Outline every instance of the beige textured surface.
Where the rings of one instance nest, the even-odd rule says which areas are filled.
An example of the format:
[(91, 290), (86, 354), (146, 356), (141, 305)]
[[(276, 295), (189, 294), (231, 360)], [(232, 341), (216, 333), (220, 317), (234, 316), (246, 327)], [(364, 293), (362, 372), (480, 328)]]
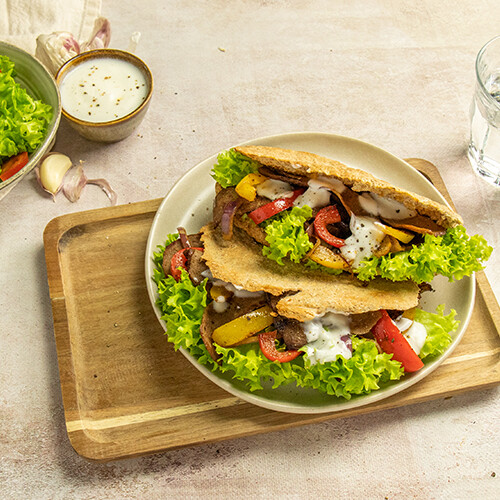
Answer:
[[(316, 130), (359, 138), (384, 148), (401, 157), (424, 157), (437, 165), (470, 232), (482, 232), (494, 247), (499, 245), (500, 193), (475, 177), (465, 156), (469, 128), (468, 113), (474, 82), (474, 58), (482, 44), (499, 33), (500, 19), (497, 0), (479, 0), (475, 2), (362, 0), (358, 2), (321, 0), (273, 2), (254, 0), (196, 2), (150, 0), (141, 4), (103, 0), (103, 13), (112, 21), (112, 47), (127, 48), (130, 32), (142, 32), (137, 54), (149, 64), (155, 76), (156, 91), (147, 116), (136, 135), (114, 145), (96, 145), (76, 136), (65, 124), (61, 127), (55, 149), (84, 162), (89, 178), (105, 177), (118, 192), (120, 204), (163, 196), (187, 169), (223, 148), (256, 137), (292, 131)], [(87, 187), (77, 205), (58, 197), (56, 204), (39, 194), (30, 175), (2, 201), (0, 272), (0, 353), (0, 489), (4, 499), (232, 498), (287, 498), (492, 499), (498, 496), (500, 476), (498, 388), (403, 408), (284, 431), (106, 465), (87, 463), (74, 453), (66, 437), (42, 244), (42, 230), (50, 219), (66, 213), (107, 206), (106, 196), (95, 186)], [(499, 298), (500, 264), (496, 251), (486, 273)]]

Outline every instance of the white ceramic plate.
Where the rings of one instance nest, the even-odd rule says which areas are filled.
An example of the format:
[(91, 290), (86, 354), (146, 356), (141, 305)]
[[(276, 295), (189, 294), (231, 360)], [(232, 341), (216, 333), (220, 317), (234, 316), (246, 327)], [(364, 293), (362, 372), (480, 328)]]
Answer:
[[(457, 311), (461, 326), (453, 335), (453, 342), (444, 354), (428, 363), (418, 372), (406, 375), (402, 380), (389, 383), (379, 390), (367, 395), (355, 396), (350, 400), (327, 395), (315, 390), (299, 388), (291, 385), (273, 390), (270, 385), (261, 391), (251, 392), (241, 382), (233, 380), (229, 375), (213, 372), (199, 363), (188, 353), (181, 350), (188, 360), (209, 379), (230, 393), (248, 402), (273, 410), (294, 413), (321, 413), (338, 411), (369, 404), (388, 397), (408, 388), (431, 373), (451, 354), (466, 330), (473, 308), (475, 292), (475, 278), (468, 278), (452, 283), (442, 277), (436, 277), (432, 283), (435, 293), (425, 293), (420, 305), (424, 309), (433, 313), (439, 304), (446, 303), (446, 313), (452, 308)], [(436, 201), (447, 204), (445, 200), (429, 181), (406, 162), (377, 147), (355, 139), (323, 133), (292, 133), (261, 138), (245, 143), (280, 147), (311, 152), (338, 160), (352, 167), (363, 169), (398, 186), (416, 192)], [(167, 234), (176, 232), (178, 226), (184, 226), (188, 233), (195, 233), (211, 219), (214, 194), (214, 182), (209, 173), (216, 162), (216, 154), (190, 169), (175, 185), (162, 202), (153, 221), (147, 244), (145, 269), (148, 292), (157, 316), (164, 329), (166, 325), (161, 319), (161, 312), (155, 303), (157, 296), (156, 286), (152, 279), (154, 266), (152, 256), (158, 245), (164, 244)]]

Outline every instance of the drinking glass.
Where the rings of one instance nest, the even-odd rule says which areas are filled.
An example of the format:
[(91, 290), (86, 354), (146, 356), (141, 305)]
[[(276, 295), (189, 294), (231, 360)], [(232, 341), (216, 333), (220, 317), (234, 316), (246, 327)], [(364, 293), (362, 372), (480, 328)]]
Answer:
[(476, 80), (475, 91), (471, 107), (471, 125), (470, 140), (468, 150), (468, 158), (477, 174), (493, 185), (500, 186), (500, 35), (485, 44), (477, 55), (475, 68), (476, 72)]

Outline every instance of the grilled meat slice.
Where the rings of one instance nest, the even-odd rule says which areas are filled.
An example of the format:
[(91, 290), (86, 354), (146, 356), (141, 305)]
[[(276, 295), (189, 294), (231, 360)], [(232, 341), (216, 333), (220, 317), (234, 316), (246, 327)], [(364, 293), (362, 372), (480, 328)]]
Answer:
[(296, 320), (283, 317), (277, 317), (274, 321), (274, 326), (280, 336), (280, 333), (285, 344), (289, 350), (296, 350), (307, 344), (307, 338), (302, 327), (301, 323)]

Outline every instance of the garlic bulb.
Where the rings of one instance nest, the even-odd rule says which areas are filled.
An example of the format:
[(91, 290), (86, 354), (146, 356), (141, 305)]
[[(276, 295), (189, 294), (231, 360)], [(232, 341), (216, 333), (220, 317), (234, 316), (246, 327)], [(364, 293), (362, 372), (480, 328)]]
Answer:
[(54, 75), (58, 70), (66, 61), (80, 53), (80, 47), (77, 41), (70, 32), (55, 32), (49, 35), (41, 35), (37, 38), (35, 55)]
[(59, 69), (66, 61), (80, 53), (96, 49), (106, 48), (109, 46), (111, 35), (111, 30), (109, 21), (106, 18), (100, 17), (95, 20), (94, 29), (88, 41), (84, 42), (80, 44), (71, 33), (62, 31), (49, 34), (42, 34), (37, 37), (35, 56), (55, 75)]
[(59, 153), (50, 153), (42, 160), (40, 167), (37, 167), (36, 174), (43, 189), (48, 192), (54, 197), (62, 187), (63, 180), (66, 173), (71, 167), (72, 165), (71, 159), (66, 155)]

